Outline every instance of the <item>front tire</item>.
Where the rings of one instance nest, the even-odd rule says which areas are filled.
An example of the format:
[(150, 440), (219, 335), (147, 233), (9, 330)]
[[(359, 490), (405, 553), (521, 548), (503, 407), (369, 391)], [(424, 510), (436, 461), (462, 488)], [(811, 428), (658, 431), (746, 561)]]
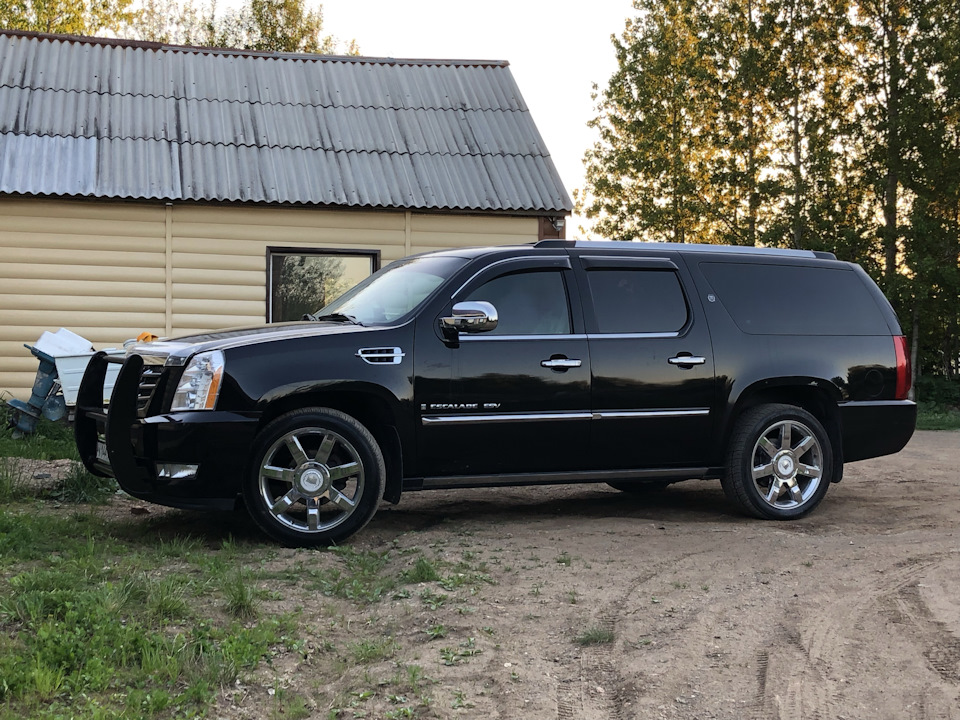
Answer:
[(799, 407), (783, 404), (766, 404), (747, 410), (738, 421), (733, 432), (725, 475), (721, 481), (726, 496), (746, 514), (761, 518), (782, 520), (799, 518), (810, 512), (821, 502), (831, 482), (833, 469), (833, 449), (823, 425), (810, 413)]
[(382, 453), (371, 433), (356, 419), (338, 410), (316, 407), (297, 410), (278, 417), (267, 425), (256, 437), (249, 469), (243, 487), (244, 500), (251, 517), (264, 532), (285, 545), (304, 547), (325, 546), (342, 542), (364, 527), (375, 514), (383, 494), (386, 474)]

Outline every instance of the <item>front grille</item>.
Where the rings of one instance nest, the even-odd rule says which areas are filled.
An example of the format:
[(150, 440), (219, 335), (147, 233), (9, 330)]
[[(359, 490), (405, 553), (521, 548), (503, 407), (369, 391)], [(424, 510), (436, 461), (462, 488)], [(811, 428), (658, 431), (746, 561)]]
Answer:
[(160, 381), (164, 369), (163, 365), (145, 365), (142, 370), (138, 389), (137, 408), (141, 413), (147, 409)]

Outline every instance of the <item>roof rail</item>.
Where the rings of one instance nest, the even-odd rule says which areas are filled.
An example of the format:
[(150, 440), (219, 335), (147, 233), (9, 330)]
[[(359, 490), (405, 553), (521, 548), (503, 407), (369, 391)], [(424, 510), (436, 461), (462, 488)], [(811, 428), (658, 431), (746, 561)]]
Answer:
[(697, 253), (716, 253), (762, 255), (830, 259), (835, 260), (836, 256), (832, 253), (822, 251), (746, 246), (719, 245), (700, 243), (644, 242), (622, 241), (561, 240), (551, 239), (537, 242), (534, 246), (540, 248), (570, 248), (624, 250), (634, 249), (651, 251), (664, 250)]

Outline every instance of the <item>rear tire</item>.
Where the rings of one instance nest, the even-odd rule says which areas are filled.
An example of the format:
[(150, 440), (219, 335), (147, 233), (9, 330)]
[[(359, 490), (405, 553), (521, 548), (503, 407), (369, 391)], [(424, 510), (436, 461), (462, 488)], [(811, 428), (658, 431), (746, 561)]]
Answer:
[(382, 453), (371, 433), (356, 419), (338, 410), (314, 407), (297, 410), (278, 417), (267, 425), (256, 437), (251, 461), (243, 487), (243, 498), (251, 517), (264, 532), (285, 545), (304, 547), (325, 546), (342, 542), (364, 527), (375, 514), (383, 494), (386, 472)]
[(747, 410), (736, 423), (731, 440), (725, 475), (722, 479), (722, 486), (728, 499), (746, 514), (761, 518), (782, 520), (799, 518), (810, 512), (821, 502), (829, 487), (833, 473), (833, 449), (823, 425), (810, 413), (799, 407), (783, 404), (765, 404)]

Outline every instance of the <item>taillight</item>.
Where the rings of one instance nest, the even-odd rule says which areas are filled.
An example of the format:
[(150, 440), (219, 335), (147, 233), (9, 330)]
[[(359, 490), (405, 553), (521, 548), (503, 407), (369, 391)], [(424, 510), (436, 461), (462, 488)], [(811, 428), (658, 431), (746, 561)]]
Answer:
[(896, 355), (896, 381), (895, 400), (907, 400), (911, 386), (911, 368), (906, 337), (902, 336), (895, 336), (894, 340)]

